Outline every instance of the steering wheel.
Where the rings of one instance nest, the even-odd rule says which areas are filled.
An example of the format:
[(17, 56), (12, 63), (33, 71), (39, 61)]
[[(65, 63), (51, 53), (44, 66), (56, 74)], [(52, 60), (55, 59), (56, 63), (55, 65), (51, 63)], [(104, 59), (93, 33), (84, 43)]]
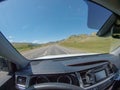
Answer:
[(44, 84), (40, 84), (34, 85), (31, 87), (25, 90), (83, 90), (83, 89), (77, 86), (72, 85), (63, 83), (42, 83)]

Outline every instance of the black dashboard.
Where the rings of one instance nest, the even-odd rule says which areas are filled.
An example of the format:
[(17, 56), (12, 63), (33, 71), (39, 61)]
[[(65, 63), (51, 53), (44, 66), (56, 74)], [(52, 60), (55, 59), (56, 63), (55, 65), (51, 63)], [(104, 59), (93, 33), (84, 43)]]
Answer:
[[(111, 85), (112, 85), (115, 79), (116, 77), (117, 79), (118, 73), (117, 64), (120, 64), (118, 63), (117, 62), (115, 66), (114, 63), (117, 60), (113, 55), (109, 55), (103, 54), (105, 55), (100, 55), (87, 56), (83, 56), (63, 58), (57, 58), (37, 60), (31, 61), (27, 67), (17, 72), (16, 73), (15, 78), (16, 88), (21, 90), (27, 89), (29, 90), (29, 88), (34, 86), (34, 87), (36, 86), (40, 88), (42, 87), (42, 89), (30, 89), (31, 90), (47, 90), (50, 88), (53, 90), (53, 88), (57, 87), (62, 88), (65, 86), (65, 88), (70, 87), (70, 88), (74, 87), (73, 89), (59, 89), (62, 90), (74, 90), (75, 86), (76, 87), (79, 88), (75, 90), (105, 90)], [(97, 60), (96, 57), (96, 56), (97, 56)], [(113, 62), (111, 61), (115, 61)], [(55, 90), (57, 90), (56, 88)], [(43, 89), (44, 88), (46, 89)]]
[[(100, 61), (96, 62), (90, 62), (85, 64), (84, 62), (84, 66), (86, 65), (88, 66), (92, 64), (94, 66), (93, 64), (97, 64), (97, 66), (93, 67), (89, 67), (89, 69), (80, 70), (72, 72), (66, 71), (66, 73), (43, 74), (32, 74), (28, 73), (23, 75), (19, 73), (16, 73), (16, 87), (19, 89), (25, 89), (30, 87), (34, 85), (45, 83), (63, 83), (71, 85), (74, 85), (79, 87), (83, 89), (84, 90), (90, 90), (94, 88), (94, 90), (104, 90), (104, 89), (109, 87), (113, 82), (115, 77), (116, 77), (117, 68), (109, 62), (105, 61)], [(67, 66), (73, 68), (75, 67), (79, 68), (78, 64), (74, 64), (73, 65), (69, 65)]]

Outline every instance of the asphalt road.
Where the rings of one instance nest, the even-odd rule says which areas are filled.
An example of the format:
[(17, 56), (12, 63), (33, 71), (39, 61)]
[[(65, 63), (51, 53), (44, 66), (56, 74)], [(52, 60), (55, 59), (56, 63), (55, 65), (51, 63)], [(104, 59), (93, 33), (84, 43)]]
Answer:
[(56, 45), (51, 45), (39, 48), (32, 50), (22, 53), (23, 55), (24, 56), (29, 59), (32, 59), (44, 56), (53, 55), (59, 55), (66, 54), (70, 54), (83, 53), (77, 50), (75, 50), (68, 48), (63, 47), (59, 45), (55, 44)]
[[(29, 59), (31, 60), (32, 59), (44, 56), (53, 55), (69, 54), (81, 53), (82, 53), (82, 52), (75, 50), (63, 47), (56, 44), (55, 45), (51, 45), (39, 48), (24, 52), (23, 54), (22, 52), (23, 56), (24, 56)], [(8, 72), (0, 71), (0, 85), (4, 85), (2, 84), (4, 83), (12, 77), (8, 75)]]

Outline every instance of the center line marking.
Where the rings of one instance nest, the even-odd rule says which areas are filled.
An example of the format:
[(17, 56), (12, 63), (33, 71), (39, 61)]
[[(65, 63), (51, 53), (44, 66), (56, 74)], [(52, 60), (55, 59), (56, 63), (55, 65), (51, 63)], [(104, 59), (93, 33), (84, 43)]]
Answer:
[(43, 55), (45, 55), (43, 56), (47, 55), (47, 49)]

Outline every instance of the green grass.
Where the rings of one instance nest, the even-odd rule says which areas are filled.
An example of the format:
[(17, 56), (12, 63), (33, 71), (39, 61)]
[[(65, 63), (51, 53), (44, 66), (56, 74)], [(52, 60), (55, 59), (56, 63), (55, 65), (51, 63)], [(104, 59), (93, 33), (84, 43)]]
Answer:
[[(24, 43), (12, 43), (15, 48), (19, 51), (21, 52), (30, 50), (41, 47), (49, 45), (56, 43), (60, 45), (68, 48), (72, 48), (85, 52), (101, 53), (108, 53), (110, 49), (111, 45), (111, 41), (112, 41), (114, 45), (112, 45), (114, 48), (119, 46), (117, 45), (120, 45), (120, 44), (119, 40), (112, 39), (111, 37), (107, 38), (104, 38), (98, 37), (95, 35), (72, 35), (74, 36), (70, 36), (69, 38), (59, 41), (52, 43), (54, 42), (44, 44), (40, 44)], [(116, 43), (117, 42), (119, 43)]]
[(30, 50), (41, 47), (43, 45), (29, 43), (12, 43), (12, 44), (17, 50), (21, 52)]
[(111, 42), (111, 38), (110, 37), (108, 38), (104, 38), (98, 37), (95, 35), (74, 35), (72, 36), (71, 36), (68, 38), (58, 43), (61, 45), (67, 47), (73, 48), (86, 52), (103, 53), (108, 53), (110, 49)]

